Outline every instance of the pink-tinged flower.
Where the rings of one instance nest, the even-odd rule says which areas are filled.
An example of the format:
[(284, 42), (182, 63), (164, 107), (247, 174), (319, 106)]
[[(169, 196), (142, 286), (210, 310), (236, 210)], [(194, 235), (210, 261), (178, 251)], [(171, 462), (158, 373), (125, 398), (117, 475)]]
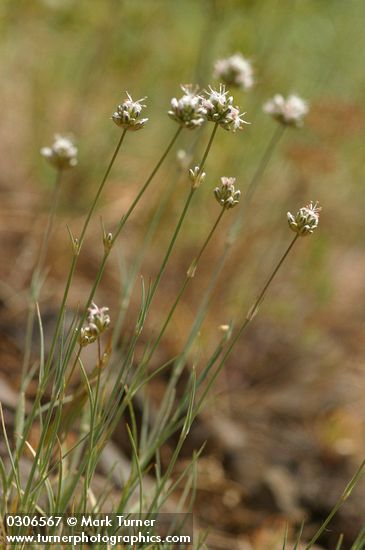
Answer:
[(297, 95), (290, 95), (285, 99), (281, 94), (277, 94), (270, 100), (264, 104), (263, 108), (264, 112), (268, 113), (276, 120), (285, 125), (289, 126), (300, 127), (303, 123), (303, 119), (309, 110), (308, 103)]
[(254, 84), (252, 64), (239, 53), (238, 53), (227, 58), (217, 60), (214, 66), (214, 77), (229, 86), (234, 86), (246, 90), (250, 89)]

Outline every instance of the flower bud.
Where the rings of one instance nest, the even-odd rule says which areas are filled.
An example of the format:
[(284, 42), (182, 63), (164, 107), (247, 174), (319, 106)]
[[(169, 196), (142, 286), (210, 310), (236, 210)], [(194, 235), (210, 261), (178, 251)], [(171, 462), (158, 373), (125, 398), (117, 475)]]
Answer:
[(221, 177), (221, 186), (214, 189), (215, 198), (223, 208), (228, 209), (235, 207), (239, 202), (241, 194), (240, 190), (236, 190), (234, 185), (237, 178), (231, 177)]
[(195, 166), (195, 168), (189, 170), (189, 177), (192, 182), (192, 186), (194, 190), (195, 189), (199, 187), (204, 181), (206, 176), (206, 172), (200, 172), (200, 168), (199, 166)]
[(82, 347), (86, 347), (87, 345), (91, 344), (97, 340), (98, 334), (97, 330), (96, 330), (92, 327), (88, 326), (80, 328), (80, 332), (78, 338), (79, 345)]
[(111, 232), (110, 232), (106, 234), (104, 232), (103, 238), (104, 250), (106, 254), (109, 253), (112, 247), (113, 243), (113, 236)]
[(108, 307), (104, 307), (100, 308), (93, 302), (88, 309), (88, 313), (87, 320), (90, 327), (95, 327), (99, 334), (100, 334), (106, 330), (110, 324), (110, 317), (108, 313), (109, 309)]

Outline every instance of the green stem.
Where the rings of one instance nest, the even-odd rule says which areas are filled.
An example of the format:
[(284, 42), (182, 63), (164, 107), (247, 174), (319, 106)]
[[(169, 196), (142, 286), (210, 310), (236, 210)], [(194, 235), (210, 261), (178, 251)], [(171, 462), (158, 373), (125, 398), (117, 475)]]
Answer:
[[(92, 215), (96, 207), (98, 200), (105, 185), (113, 165), (126, 135), (126, 130), (124, 130), (120, 138), (100, 184), (97, 192), (85, 221), (80, 235), (79, 242), (78, 251), (74, 253), (67, 280), (61, 304), (56, 321), (56, 325), (51, 344), (50, 349), (44, 371), (46, 378), (52, 363), (63, 321), (68, 294), (77, 265), (79, 251), (82, 244)], [(23, 434), (23, 438), (19, 446), (17, 457), (18, 460), (24, 448), (25, 442), (28, 436), (29, 431), (31, 427), (31, 422), (27, 422), (27, 428)], [(35, 404), (40, 402), (42, 391), (45, 389), (40, 387), (36, 397)], [(36, 413), (34, 409), (33, 418)], [(76, 337), (74, 341), (76, 343)]]
[[(212, 273), (209, 286), (200, 306), (199, 311), (183, 351), (180, 356), (173, 369), (171, 378), (169, 384), (169, 388), (175, 385), (184, 367), (187, 355), (204, 320), (212, 294), (222, 271), (227, 257), (242, 224), (242, 216), (238, 216), (235, 221), (231, 226), (225, 247)], [(274, 151), (284, 131), (283, 126), (278, 126), (271, 137), (263, 153), (258, 166), (248, 186), (247, 192), (243, 197), (243, 203), (240, 209), (247, 208), (251, 199), (264, 172), (272, 157)]]
[(160, 281), (165, 269), (173, 249), (189, 207), (193, 196), (196, 190), (193, 186), (190, 191), (181, 214), (174, 232), (163, 260), (156, 278), (152, 286), (147, 302), (147, 307), (149, 308), (156, 292)]
[(359, 467), (350, 481), (347, 485), (341, 496), (327, 517), (308, 544), (305, 546), (304, 550), (310, 550), (321, 535), (325, 530), (327, 526), (338, 511), (346, 501), (349, 497), (353, 490), (355, 486), (363, 475), (365, 470), (365, 460), (363, 460)]
[(219, 125), (217, 124), (219, 123), (215, 123), (215, 124), (208, 143), (199, 166), (199, 171), (198, 175), (199, 177), (202, 173), (209, 153), (217, 130)]
[(53, 337), (49, 354), (47, 361), (46, 370), (47, 370), (52, 362), (59, 335), (60, 331), (69, 291), (76, 268), (79, 254), (91, 217), (96, 207), (99, 198), (105, 186), (108, 177), (113, 166), (119, 151), (126, 135), (127, 130), (125, 128), (120, 138), (104, 175), (85, 221), (79, 238), (78, 251), (74, 254), (64, 292), (59, 313), (57, 318), (55, 331)]
[(82, 230), (79, 239), (79, 250), (80, 250), (91, 218), (94, 212), (99, 199), (102, 192), (104, 188), (109, 175), (118, 154), (127, 132), (127, 129), (124, 129), (108, 166), (99, 187), (87, 216)]
[(210, 241), (218, 226), (223, 216), (226, 211), (226, 208), (222, 208), (220, 213), (217, 218), (212, 228), (202, 246), (195, 260), (194, 261), (194, 265), (198, 266), (197, 265), (201, 258)]
[[(298, 235), (296, 234), (265, 284), (262, 290), (251, 307), (245, 319), (230, 343), (212, 377), (209, 381), (199, 401), (198, 411), (204, 399), (230, 355), (235, 345), (249, 324), (253, 319), (258, 311), (258, 307), (262, 302), (268, 289), (274, 278), (290, 252), (298, 238)], [(213, 366), (211, 363), (210, 368)]]
[(65, 384), (65, 389), (66, 391), (72, 379), (77, 363), (78, 363), (82, 348), (81, 345), (80, 345), (75, 357), (75, 359), (73, 363), (70, 371), (68, 375), (67, 380)]
[[(192, 328), (183, 352), (174, 369), (174, 375), (175, 383), (183, 368), (185, 358), (204, 320), (208, 305), (231, 248), (242, 225), (243, 219), (242, 215), (238, 215), (230, 227), (229, 234), (224, 249), (213, 270), (208, 289), (199, 308), (199, 312)], [(275, 149), (284, 132), (284, 127), (278, 125), (270, 139), (263, 153), (257, 168), (248, 186), (247, 191), (242, 198), (242, 202), (241, 211), (247, 208), (256, 190), (260, 180), (271, 159)]]
[(143, 362), (143, 367), (147, 366), (160, 342), (170, 322), (178, 304), (186, 289), (189, 283), (195, 275), (195, 271), (202, 256), (218, 226), (225, 212), (225, 208), (222, 208), (213, 226), (205, 240), (197, 256), (193, 261), (188, 271), (185, 279), (175, 300), (159, 333), (157, 338), (150, 351), (147, 358)]
[(56, 173), (56, 178), (54, 186), (51, 197), (51, 204), (50, 215), (49, 213), (46, 229), (43, 237), (42, 244), (40, 249), (39, 254), (37, 265), (35, 270), (35, 274), (39, 274), (43, 267), (48, 248), (49, 240), (52, 233), (53, 226), (56, 213), (58, 206), (61, 187), (62, 173), (63, 175), (62, 169), (58, 169)]
[(250, 311), (251, 313), (247, 314), (251, 321), (254, 315), (257, 309), (261, 303), (271, 283), (293, 247), (299, 236), (300, 235), (296, 234), (290, 244), (286, 251), (279, 262), (261, 291)]
[(247, 211), (264, 173), (272, 157), (274, 151), (285, 130), (285, 126), (278, 125), (271, 137), (263, 153), (260, 161), (247, 187), (247, 191), (243, 194), (241, 206), (239, 208), (241, 212), (241, 215), (237, 216), (236, 220), (232, 225), (229, 233), (228, 246), (233, 243), (241, 227)]
[[(137, 205), (145, 191), (146, 191), (177, 139), (182, 129), (183, 128), (179, 127), (170, 141), (166, 149), (142, 187), (126, 213), (120, 220), (113, 237), (113, 244), (119, 235), (128, 219)], [(87, 309), (90, 305), (93, 299), (102, 278), (110, 251), (105, 251), (94, 282), (83, 310), (80, 320), (72, 338), (70, 339), (70, 343), (64, 359), (64, 363), (68, 362), (70, 358), (80, 330), (83, 324), (87, 314)]]
[(163, 154), (148, 178), (142, 187), (134, 200), (125, 215), (121, 219), (114, 234), (113, 239), (113, 243), (114, 243), (124, 226), (126, 222), (130, 216), (155, 176), (174, 144), (180, 134), (182, 130), (182, 127), (179, 127)]
[(40, 279), (48, 247), (49, 240), (51, 235), (58, 204), (61, 187), (62, 171), (60, 168), (56, 173), (56, 177), (55, 182), (51, 196), (51, 201), (50, 212), (48, 217), (46, 229), (44, 233), (41, 246), (38, 255), (38, 259), (32, 275), (30, 290), (30, 300), (27, 319), (27, 325), (25, 338), (23, 364), (22, 367), (22, 381), (28, 371), (31, 354), (35, 315), (35, 304), (38, 300), (40, 288)]
[(93, 472), (92, 460), (93, 454), (95, 450), (94, 447), (95, 425), (97, 417), (98, 411), (99, 401), (100, 385), (102, 369), (102, 360), (101, 347), (100, 336), (98, 339), (98, 366), (94, 400), (91, 404), (91, 414), (89, 436), (89, 451), (90, 459), (87, 465), (84, 486), (85, 506), (87, 501), (87, 496), (90, 485)]
[[(189, 194), (183, 210), (173, 235), (162, 263), (156, 279), (152, 287), (148, 300), (148, 308), (151, 303), (156, 291), (170, 256), (179, 233), (190, 204), (192, 198), (197, 188), (192, 187)], [(198, 178), (202, 173), (215, 136), (216, 132), (218, 128), (218, 123), (214, 123), (214, 127), (200, 163), (199, 167)]]
[(285, 126), (278, 124), (264, 152), (260, 162), (248, 186), (245, 196), (245, 206), (247, 206), (250, 202), (256, 190), (258, 184), (262, 177), (265, 170), (271, 159), (273, 153), (275, 149), (285, 130)]
[[(144, 308), (143, 317), (145, 319), (148, 312), (157, 289), (169, 259), (189, 208), (192, 198), (197, 188), (192, 187), (190, 191), (182, 212), (179, 219), (165, 255), (156, 278), (148, 295)], [(205, 163), (213, 142), (214, 137), (219, 125), (215, 124), (203, 156), (199, 172), (200, 174)], [(134, 337), (126, 352), (126, 360), (123, 362), (122, 373), (133, 354), (134, 348), (139, 336), (137, 333)], [(113, 403), (113, 401), (116, 396), (118, 389), (117, 384), (114, 388), (110, 397), (110, 402)], [(180, 291), (181, 295), (184, 291), (187, 284), (184, 283), (184, 289)], [(202, 246), (206, 247), (207, 242)], [(222, 214), (221, 212), (220, 217), (221, 219)], [(172, 317), (173, 312), (171, 314)]]

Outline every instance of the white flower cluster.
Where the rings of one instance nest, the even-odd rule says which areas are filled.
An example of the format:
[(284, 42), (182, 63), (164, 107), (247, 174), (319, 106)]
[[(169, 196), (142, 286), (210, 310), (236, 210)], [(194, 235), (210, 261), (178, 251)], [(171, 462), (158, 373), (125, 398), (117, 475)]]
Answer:
[(241, 114), (239, 108), (233, 106), (233, 96), (228, 96), (228, 92), (225, 88), (225, 85), (220, 84), (219, 89), (215, 89), (211, 87), (206, 92), (206, 98), (204, 98), (202, 104), (206, 112), (206, 119), (219, 124), (223, 128), (228, 131), (242, 130), (244, 124), (250, 124), (242, 119), (245, 113)]
[(77, 165), (77, 149), (72, 140), (68, 137), (57, 134), (54, 137), (54, 141), (51, 147), (43, 147), (41, 150), (41, 155), (45, 158), (54, 166), (59, 170), (71, 168)]
[(272, 99), (265, 103), (263, 108), (265, 112), (271, 115), (276, 120), (284, 125), (298, 127), (302, 126), (304, 116), (308, 113), (309, 109), (307, 102), (305, 101), (297, 95), (290, 95), (285, 99), (281, 94), (276, 94)]
[(302, 208), (297, 212), (295, 216), (288, 211), (287, 216), (289, 226), (297, 235), (302, 236), (306, 236), (312, 233), (318, 227), (319, 221), (319, 214), (321, 210), (317, 202), (315, 203), (310, 202), (309, 204)]
[(141, 100), (134, 101), (128, 92), (126, 92), (127, 98), (124, 102), (118, 105), (116, 112), (112, 115), (112, 119), (116, 125), (124, 129), (132, 131), (136, 131), (142, 129), (148, 120), (148, 118), (141, 118), (141, 113), (143, 109), (147, 106), (141, 103), (145, 98), (139, 99)]
[(216, 60), (214, 67), (214, 77), (229, 86), (234, 86), (246, 90), (250, 89), (254, 84), (252, 64), (239, 53), (238, 53), (227, 58)]
[(240, 190), (235, 189), (235, 185), (236, 178), (232, 177), (221, 177), (221, 186), (214, 189), (214, 194), (216, 199), (223, 208), (226, 209), (232, 208), (238, 204), (240, 199), (241, 194)]
[(168, 112), (169, 116), (183, 127), (190, 129), (194, 129), (203, 125), (205, 121), (205, 110), (202, 106), (202, 97), (197, 93), (198, 89), (190, 84), (188, 85), (182, 85), (181, 88), (184, 93), (180, 99), (174, 98), (171, 101), (171, 108)]
[(81, 328), (78, 340), (80, 345), (84, 347), (96, 341), (99, 336), (109, 327), (110, 323), (110, 317), (108, 313), (109, 309), (108, 307), (104, 307), (100, 308), (93, 302), (92, 305), (88, 308), (87, 325)]

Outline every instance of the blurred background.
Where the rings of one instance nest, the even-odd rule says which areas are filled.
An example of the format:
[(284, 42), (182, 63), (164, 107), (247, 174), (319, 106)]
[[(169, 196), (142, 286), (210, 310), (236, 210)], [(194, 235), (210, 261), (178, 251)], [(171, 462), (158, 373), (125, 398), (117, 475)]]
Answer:
[[(292, 237), (286, 221), (286, 210), (294, 211), (313, 199), (323, 206), (319, 230), (309, 239), (301, 239), (274, 283), (261, 310), (231, 356), (183, 452), (181, 468), (203, 441), (208, 440), (199, 468), (196, 515), (200, 524), (211, 528), (211, 548), (272, 549), (282, 538), (287, 520), (293, 528), (305, 519), (308, 537), (328, 513), (365, 454), (364, 374), (365, 322), (364, 191), (365, 74), (363, 61), (365, 4), (359, 0), (153, 0), (2, 0), (0, 4), (0, 113), (0, 236), (1, 240), (0, 283), (0, 398), (10, 410), (16, 397), (24, 336), (29, 281), (47, 216), (54, 175), (38, 151), (52, 142), (54, 133), (72, 133), (79, 149), (79, 166), (65, 175), (57, 221), (48, 257), (48, 275), (40, 305), (43, 316), (51, 322), (60, 302), (71, 256), (66, 223), (76, 235), (120, 134), (109, 118), (128, 90), (135, 100), (148, 95), (146, 115), (150, 120), (143, 131), (128, 135), (88, 234), (69, 301), (72, 308), (85, 301), (103, 252), (98, 214), (112, 229), (148, 175), (177, 128), (166, 114), (172, 97), (180, 96), (180, 83), (215, 84), (212, 75), (214, 60), (240, 52), (254, 63), (255, 85), (249, 92), (231, 90), (250, 124), (239, 134), (219, 131), (206, 166), (207, 179), (197, 194), (158, 293), (149, 322), (150, 330), (162, 323), (189, 265), (219, 212), (212, 191), (222, 175), (235, 176), (243, 194), (275, 130), (275, 122), (262, 112), (262, 104), (275, 93), (297, 93), (310, 102), (310, 112), (302, 129), (285, 131), (271, 159), (216, 287), (194, 351), (194, 360), (202, 364), (221, 336), (218, 326), (241, 319)], [(147, 280), (156, 273), (189, 189), (188, 178), (178, 176), (176, 149), (194, 151), (191, 166), (200, 158), (210, 132), (207, 126), (195, 133), (186, 131), (126, 227), (116, 255), (111, 258), (96, 301), (110, 306), (113, 319), (121, 279), (120, 260), (128, 269), (140, 248), (156, 206), (168, 195), (167, 205), (139, 271)], [(179, 352), (191, 329), (202, 294), (223, 249), (229, 226), (237, 214), (235, 209), (226, 216), (154, 359), (156, 367)], [(348, 549), (365, 521), (364, 484), (359, 486), (321, 539), (322, 548), (332, 548), (343, 531)], [(138, 276), (125, 328), (132, 331), (140, 301)], [(158, 398), (164, 384), (163, 378), (151, 391)]]

